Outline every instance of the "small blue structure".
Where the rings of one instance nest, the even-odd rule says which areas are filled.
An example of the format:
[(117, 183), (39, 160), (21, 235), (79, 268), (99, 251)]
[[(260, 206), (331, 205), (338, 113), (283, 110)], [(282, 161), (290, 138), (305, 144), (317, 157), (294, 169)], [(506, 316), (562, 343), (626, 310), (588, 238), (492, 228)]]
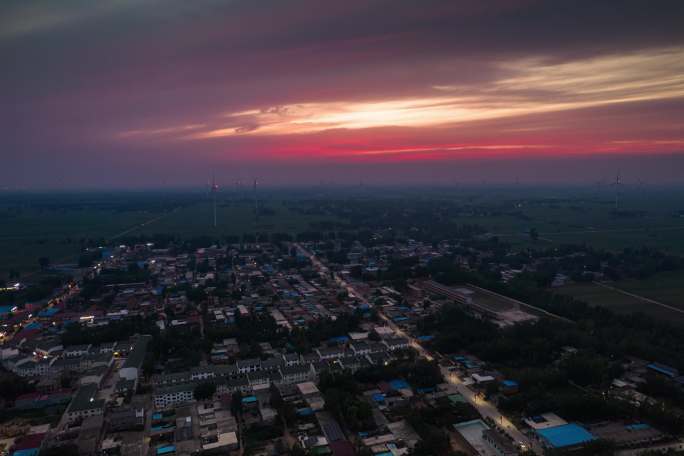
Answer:
[(552, 448), (562, 448), (576, 446), (594, 440), (595, 438), (591, 433), (584, 428), (573, 423), (536, 430), (537, 434)]
[(434, 339), (434, 336), (430, 335), (424, 335), (418, 337), (418, 340), (422, 342), (428, 342)]
[(37, 448), (29, 448), (31, 449), (26, 449), (18, 450), (12, 453), (13, 456), (37, 456), (39, 449)]
[(649, 425), (645, 423), (635, 423), (637, 424), (633, 424), (625, 426), (626, 429), (633, 431), (637, 431), (650, 429)]
[(166, 454), (175, 453), (176, 449), (175, 445), (168, 445), (157, 448), (156, 453), (158, 455), (162, 455)]
[(392, 389), (397, 390), (406, 389), (410, 389), (410, 385), (404, 380), (400, 379), (396, 379), (389, 382), (389, 383)]
[(503, 386), (507, 388), (516, 388), (519, 386), (517, 382), (512, 380), (504, 380), (501, 382), (502, 386)]
[(678, 376), (678, 370), (675, 368), (658, 363), (650, 363), (646, 367), (654, 371), (667, 376), (673, 378)]
[(50, 307), (41, 311), (38, 315), (40, 317), (51, 317), (58, 313), (61, 309), (54, 307)]
[(349, 341), (350, 340), (349, 336), (343, 335), (341, 336), (333, 337), (329, 339), (330, 342), (339, 344), (343, 344)]
[(250, 404), (258, 402), (256, 396), (245, 396), (247, 397), (242, 398), (241, 402), (244, 404)]
[(299, 416), (310, 416), (314, 414), (313, 410), (311, 408), (305, 407), (307, 408), (301, 408), (296, 410), (296, 414)]
[(373, 401), (378, 402), (384, 402), (385, 398), (385, 395), (382, 393), (376, 393), (372, 395), (372, 397)]

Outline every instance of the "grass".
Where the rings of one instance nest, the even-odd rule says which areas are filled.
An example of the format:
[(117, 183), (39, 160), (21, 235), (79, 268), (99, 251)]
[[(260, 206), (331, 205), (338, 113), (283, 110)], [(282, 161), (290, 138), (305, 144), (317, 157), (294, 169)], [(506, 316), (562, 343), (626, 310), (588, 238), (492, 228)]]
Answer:
[(39, 267), (38, 258), (44, 256), (50, 258), (53, 263), (72, 261), (79, 255), (81, 239), (94, 239), (107, 238), (153, 217), (154, 213), (142, 211), (130, 212), (98, 211), (89, 212), (77, 210), (56, 211), (40, 210), (24, 210), (19, 214), (3, 220), (3, 230), (0, 236), (0, 278), (12, 269), (18, 270), (23, 273), (33, 271)]
[(630, 280), (617, 282), (615, 286), (626, 291), (658, 301), (684, 310), (684, 271), (673, 271), (659, 274), (644, 280)]
[(303, 215), (289, 210), (281, 201), (273, 201), (266, 204), (266, 211), (260, 214), (259, 218), (255, 220), (254, 209), (251, 203), (221, 204), (217, 205), (217, 227), (213, 228), (213, 211), (211, 203), (201, 203), (182, 208), (154, 223), (142, 228), (136, 232), (147, 234), (162, 233), (169, 233), (184, 237), (207, 235), (216, 235), (220, 236), (231, 235), (240, 236), (244, 234), (281, 232), (293, 235), (309, 229), (312, 222), (332, 220), (328, 217)]
[[(593, 305), (605, 307), (617, 313), (627, 314), (635, 312), (640, 312), (662, 321), (684, 326), (684, 314), (662, 307), (596, 284), (591, 283), (587, 284), (574, 284), (562, 287), (556, 291), (569, 295)], [(611, 283), (609, 285), (643, 297), (655, 300), (674, 307), (684, 309), (684, 271), (676, 271), (659, 274), (644, 280), (628, 280)]]
[(18, 270), (23, 278), (39, 269), (38, 257), (49, 257), (53, 264), (75, 262), (80, 252), (82, 239), (94, 239), (96, 243), (129, 235), (164, 233), (186, 238), (200, 236), (241, 236), (245, 234), (283, 232), (293, 235), (310, 229), (310, 223), (331, 220), (330, 217), (304, 215), (290, 210), (281, 201), (270, 201), (264, 205), (265, 209), (256, 221), (251, 201), (227, 201), (219, 204), (217, 210), (217, 228), (213, 227), (213, 206), (205, 200), (183, 205), (172, 211), (167, 208), (154, 207), (149, 210), (46, 209), (28, 208), (2, 212), (0, 207), (0, 222), (3, 228), (0, 237), (0, 280), (7, 279), (10, 270)]
[[(681, 192), (672, 194), (653, 191), (649, 198), (636, 192), (623, 195), (620, 216), (616, 216), (607, 194), (601, 196), (574, 194), (565, 195), (559, 194), (557, 199), (544, 199), (541, 195), (511, 194), (501, 194), (498, 206), (486, 215), (478, 216), (461, 216), (454, 218), (455, 222), (481, 225), (504, 240), (523, 247), (550, 247), (561, 244), (582, 243), (611, 250), (620, 250), (626, 247), (645, 246), (657, 248), (670, 253), (684, 255), (684, 217), (678, 216), (684, 208), (682, 201), (684, 197)], [(528, 234), (531, 228), (535, 228), (539, 233), (540, 240), (532, 242)]]

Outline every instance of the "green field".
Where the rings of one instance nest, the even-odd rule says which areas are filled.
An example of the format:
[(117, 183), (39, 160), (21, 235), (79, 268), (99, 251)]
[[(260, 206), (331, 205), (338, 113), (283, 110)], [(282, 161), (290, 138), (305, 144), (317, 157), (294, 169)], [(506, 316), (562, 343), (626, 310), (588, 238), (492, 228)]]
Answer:
[(38, 258), (44, 256), (49, 258), (52, 264), (65, 263), (76, 261), (84, 241), (91, 240), (97, 245), (124, 237), (142, 234), (169, 234), (184, 238), (207, 235), (220, 237), (279, 232), (294, 234), (310, 229), (311, 222), (331, 220), (331, 217), (304, 215), (290, 210), (279, 201), (262, 202), (262, 213), (257, 220), (254, 215), (254, 207), (252, 201), (219, 201), (217, 208), (217, 228), (213, 227), (213, 205), (204, 198), (192, 202), (184, 201), (174, 208), (169, 205), (159, 207), (152, 205), (146, 210), (131, 210), (111, 209), (23, 207), (2, 212), (2, 230), (0, 234), (0, 280), (7, 277), (10, 270), (18, 270), (23, 278), (39, 269)]
[[(559, 292), (573, 296), (592, 305), (602, 306), (618, 313), (625, 313), (641, 312), (662, 321), (684, 325), (684, 314), (660, 306), (593, 283), (587, 284), (573, 284), (558, 289)], [(673, 307), (684, 310), (684, 271), (676, 271), (674, 272), (662, 273), (644, 280), (627, 280), (611, 283), (611, 286), (642, 297), (654, 300)]]
[[(156, 222), (140, 228), (137, 232), (146, 234), (163, 233), (169, 233), (184, 237), (207, 235), (215, 235), (219, 236), (234, 235), (240, 236), (244, 234), (281, 232), (293, 235), (309, 229), (311, 223), (331, 219), (327, 217), (313, 216), (304, 215), (291, 211), (279, 201), (271, 201), (266, 204), (267, 213), (255, 218), (252, 203), (218, 204), (217, 209), (217, 227), (213, 228), (213, 209), (210, 203), (200, 203), (174, 211)], [(273, 214), (268, 213), (273, 210)]]
[[(638, 216), (622, 217), (615, 216), (605, 204), (599, 201), (588, 201), (574, 202), (570, 201), (541, 207), (537, 206), (516, 208), (516, 214), (455, 217), (454, 222), (481, 225), (503, 240), (525, 247), (533, 247), (545, 248), (563, 244), (586, 244), (611, 250), (618, 250), (628, 247), (648, 246), (675, 254), (684, 254), (684, 218), (673, 216), (673, 212), (679, 203), (656, 205), (648, 209), (635, 204), (635, 211), (642, 211)], [(529, 230), (534, 227), (539, 233), (539, 238), (535, 243), (529, 238)]]
[[(169, 234), (184, 237), (211, 235), (221, 237), (247, 234), (281, 232), (293, 234), (312, 229), (311, 223), (341, 220), (363, 230), (365, 222), (358, 222), (358, 208), (363, 207), (370, 222), (390, 206), (398, 215), (406, 210), (423, 219), (433, 217), (432, 207), (444, 212), (457, 224), (478, 225), (504, 240), (522, 248), (546, 248), (568, 243), (585, 243), (594, 247), (618, 250), (628, 247), (650, 246), (675, 254), (684, 255), (684, 189), (627, 192), (622, 196), (620, 213), (614, 212), (610, 192), (597, 193), (581, 188), (518, 188), (494, 189), (483, 187), (476, 189), (322, 190), (263, 190), (260, 194), (261, 216), (255, 221), (253, 199), (247, 194), (228, 191), (219, 195), (217, 219), (218, 227), (214, 229), (212, 207), (206, 191), (184, 192), (134, 192), (28, 193), (0, 194), (0, 281), (12, 269), (24, 274), (38, 269), (38, 257), (47, 256), (54, 263), (74, 261), (85, 242), (94, 245), (128, 235), (147, 234)], [(539, 231), (539, 239), (533, 242), (528, 234), (531, 227)], [(404, 220), (404, 227), (410, 227), (411, 220)]]
[(48, 256), (53, 263), (72, 261), (79, 254), (81, 239), (105, 239), (152, 218), (157, 214), (145, 212), (132, 212), (118, 213), (107, 211), (90, 212), (78, 211), (34, 211), (25, 212), (9, 220), (4, 220), (2, 234), (0, 234), (0, 277), (11, 269), (16, 269), (22, 272), (38, 269), (38, 257)]

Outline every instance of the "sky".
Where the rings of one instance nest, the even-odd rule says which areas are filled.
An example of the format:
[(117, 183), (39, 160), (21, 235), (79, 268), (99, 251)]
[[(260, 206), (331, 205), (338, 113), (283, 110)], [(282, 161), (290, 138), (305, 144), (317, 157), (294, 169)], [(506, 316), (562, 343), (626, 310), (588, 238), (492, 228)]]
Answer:
[(623, 181), (660, 184), (684, 183), (684, 1), (581, 0), (569, 1), (505, 0), (106, 0), (6, 0), (0, 3), (0, 189), (204, 186), (213, 174), (222, 187), (258, 179), (263, 185), (358, 184), (440, 184), (480, 182), (580, 183), (611, 182), (619, 172)]

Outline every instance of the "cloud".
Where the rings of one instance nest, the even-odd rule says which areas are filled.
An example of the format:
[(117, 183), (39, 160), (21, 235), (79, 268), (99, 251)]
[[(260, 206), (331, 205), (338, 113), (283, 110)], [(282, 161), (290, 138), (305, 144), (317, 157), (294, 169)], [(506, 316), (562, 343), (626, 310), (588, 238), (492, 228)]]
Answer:
[(539, 0), (423, 0), (351, 0), (324, 2), (317, 0), (199, 0), (191, 2), (184, 0), (7, 0), (0, 3), (0, 61), (9, 62), (0, 74), (3, 101), (0, 105), (0, 156), (8, 165), (0, 168), (0, 181), (32, 181), (37, 175), (48, 176), (57, 167), (73, 170), (74, 179), (99, 166), (124, 184), (133, 171), (153, 173), (163, 158), (167, 175), (175, 165), (180, 176), (191, 166), (201, 174), (218, 162), (256, 168), (277, 163), (277, 172), (292, 173), (308, 162), (341, 164), (347, 161), (385, 163), (402, 158), (426, 162), (471, 156), (510, 156), (628, 152), (647, 154), (682, 151), (682, 90), (684, 30), (681, 26), (684, 1), (664, 0), (646, 4), (641, 0), (551, 2)]
[(498, 64), (497, 73), (505, 76), (482, 84), (434, 86), (435, 96), (362, 101), (302, 102), (263, 108), (255, 107), (227, 115), (232, 119), (249, 120), (249, 128), (222, 126), (192, 133), (184, 138), (207, 139), (247, 134), (256, 135), (286, 135), (312, 133), (335, 129), (349, 130), (386, 127), (421, 127), (450, 125), (485, 120), (598, 107), (607, 105), (680, 98), (684, 96), (684, 48), (646, 49), (637, 53), (604, 56), (559, 63), (550, 63), (538, 58), (507, 61)]

